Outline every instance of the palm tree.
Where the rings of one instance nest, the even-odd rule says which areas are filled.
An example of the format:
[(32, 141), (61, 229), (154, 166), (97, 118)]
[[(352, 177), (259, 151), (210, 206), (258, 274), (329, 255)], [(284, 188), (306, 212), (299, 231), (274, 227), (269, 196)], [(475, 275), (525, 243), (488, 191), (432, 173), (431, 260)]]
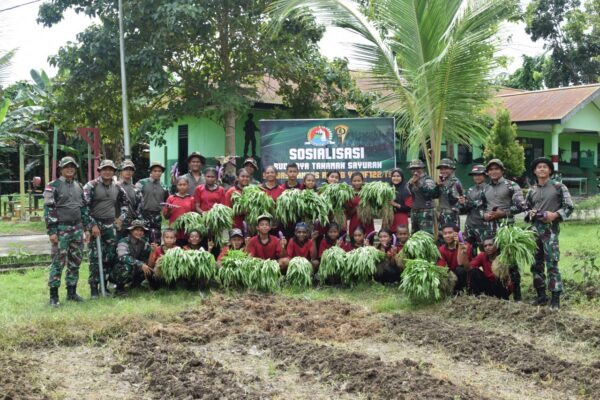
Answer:
[(271, 8), (275, 31), (289, 15), (314, 15), (319, 21), (347, 29), (360, 35), (366, 42), (353, 45), (355, 58), (368, 66), (372, 75), (372, 89), (382, 95), (376, 107), (396, 116), (400, 128), (407, 133), (404, 141), (410, 152), (416, 155), (420, 149), (423, 153), (430, 173), (434, 173), (439, 162), (443, 140), (468, 145), (471, 138), (481, 137), (485, 129), (478, 115), (485, 107), (491, 95), (490, 74), (496, 65), (494, 55), (498, 45), (496, 37), (498, 25), (518, 8), (515, 0), (372, 0), (370, 9), (361, 8), (357, 2), (349, 0), (276, 0)]

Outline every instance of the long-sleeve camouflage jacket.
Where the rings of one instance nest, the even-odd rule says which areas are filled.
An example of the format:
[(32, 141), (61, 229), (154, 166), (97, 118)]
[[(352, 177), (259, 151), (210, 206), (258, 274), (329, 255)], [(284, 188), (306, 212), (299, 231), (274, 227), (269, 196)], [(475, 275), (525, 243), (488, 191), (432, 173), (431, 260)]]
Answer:
[(118, 241), (117, 252), (118, 262), (125, 265), (131, 265), (129, 266), (140, 268), (147, 263), (151, 253), (151, 247), (147, 241), (143, 238), (138, 240), (134, 239), (130, 235)]
[(118, 185), (122, 186), (126, 194), (129, 201), (127, 220), (124, 221), (127, 227), (134, 219), (139, 219), (141, 214), (142, 198), (142, 193), (135, 184), (131, 183), (127, 183), (121, 180), (118, 183)]
[[(83, 188), (85, 204), (89, 207), (89, 223), (86, 229), (91, 230), (92, 226), (98, 225), (98, 221), (96, 221), (92, 215), (92, 209), (94, 202), (94, 197), (97, 186), (103, 184), (100, 176), (95, 179), (85, 184)], [(113, 181), (112, 183), (117, 187), (119, 191), (117, 196), (116, 213), (118, 217), (122, 222), (128, 219), (129, 201), (126, 193), (122, 186)]]
[(413, 210), (420, 209), (430, 209), (434, 207), (433, 199), (439, 197), (439, 189), (434, 180), (428, 174), (423, 174), (415, 184), (410, 184), (409, 188), (413, 196)]
[(568, 188), (562, 183), (552, 179), (550, 179), (543, 185), (533, 184), (527, 194), (526, 200), (527, 210), (548, 211), (559, 213), (561, 222), (565, 220), (572, 214), (574, 207)]
[(513, 216), (522, 212), (525, 210), (526, 206), (521, 187), (515, 182), (502, 177), (498, 181), (497, 183), (489, 182), (481, 193), (481, 198), (484, 209), (488, 212), (492, 211), (495, 209), (502, 211), (506, 213), (507, 218), (514, 219)]
[[(59, 216), (59, 208), (68, 200), (65, 196), (68, 194), (61, 191), (61, 185), (68, 183), (62, 177), (47, 184), (44, 191), (44, 216), (47, 229), (48, 235), (58, 234)], [(73, 192), (76, 198), (71, 199), (79, 205), (80, 218), (85, 227), (89, 224), (89, 210), (84, 198), (83, 186), (77, 181), (72, 181), (75, 191)]]
[(459, 197), (464, 195), (464, 190), (462, 184), (458, 178), (455, 175), (451, 176), (439, 185), (439, 205), (440, 209), (449, 209), (458, 210), (458, 201)]

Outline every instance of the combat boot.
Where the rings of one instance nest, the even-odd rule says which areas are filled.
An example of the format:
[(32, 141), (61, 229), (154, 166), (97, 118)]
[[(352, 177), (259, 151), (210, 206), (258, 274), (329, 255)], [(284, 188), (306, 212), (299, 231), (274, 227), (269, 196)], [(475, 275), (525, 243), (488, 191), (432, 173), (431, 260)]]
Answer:
[(76, 293), (76, 286), (74, 285), (72, 286), (67, 286), (67, 300), (78, 302), (82, 302), (84, 301), (83, 298)]
[(50, 306), (54, 307), (58, 307), (59, 305), (59, 288), (57, 287), (54, 287), (50, 288), (50, 303), (49, 301)]
[(520, 284), (515, 284), (514, 287), (513, 292), (513, 296), (514, 302), (519, 303), (521, 303), (522, 299), (521, 293), (521, 289)]
[(114, 295), (116, 297), (124, 297), (126, 294), (124, 285), (117, 284)]
[(552, 292), (552, 294), (550, 306), (550, 310), (553, 311), (558, 311), (560, 308), (560, 292)]
[(537, 296), (530, 304), (535, 306), (544, 305), (548, 302), (548, 297), (547, 299), (546, 291), (544, 287), (542, 287), (536, 289), (537, 293)]
[(90, 288), (91, 296), (92, 299), (96, 299), (99, 297), (99, 293), (98, 284), (90, 284)]

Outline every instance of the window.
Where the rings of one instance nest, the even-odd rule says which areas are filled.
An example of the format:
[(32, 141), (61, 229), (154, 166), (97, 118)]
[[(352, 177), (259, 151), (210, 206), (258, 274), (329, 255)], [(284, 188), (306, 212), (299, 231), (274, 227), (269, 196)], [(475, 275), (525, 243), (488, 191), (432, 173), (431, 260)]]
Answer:
[(471, 149), (467, 146), (462, 144), (458, 144), (458, 153), (457, 160), (459, 164), (468, 164), (472, 162), (472, 154)]
[(178, 168), (180, 174), (184, 174), (188, 172), (187, 169), (188, 144), (188, 125), (178, 125)]
[(571, 164), (577, 166), (579, 166), (579, 162), (581, 157), (580, 150), (580, 142), (576, 141), (572, 141), (571, 144)]

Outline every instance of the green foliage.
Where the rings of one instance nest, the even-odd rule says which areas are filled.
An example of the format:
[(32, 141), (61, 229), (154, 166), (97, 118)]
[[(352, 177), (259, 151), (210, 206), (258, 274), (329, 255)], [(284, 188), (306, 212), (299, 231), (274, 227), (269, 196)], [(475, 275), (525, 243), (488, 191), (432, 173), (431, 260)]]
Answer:
[(421, 259), (415, 259), (406, 261), (406, 267), (402, 273), (402, 280), (400, 287), (413, 303), (428, 303), (441, 300), (444, 296), (444, 291), (439, 287), (445, 283), (448, 279), (450, 272), (448, 268), (438, 267), (434, 262)]
[(250, 258), (245, 262), (248, 275), (248, 287), (254, 290), (265, 292), (273, 292), (277, 290), (279, 286), (279, 282), (281, 275), (279, 264), (276, 260), (263, 260), (255, 258)]
[(344, 250), (337, 246), (334, 246), (324, 251), (321, 258), (318, 274), (319, 274), (319, 280), (321, 284), (325, 283), (329, 279), (336, 280), (341, 278), (342, 272), (346, 265), (347, 259), (347, 254)]
[(494, 158), (497, 158), (503, 161), (506, 170), (504, 175), (510, 178), (519, 177), (525, 172), (525, 159), (523, 146), (517, 140), (516, 125), (511, 123), (510, 115), (507, 109), (502, 109), (497, 112), (496, 120), (488, 137), (485, 145), (484, 156), (486, 162)]
[(275, 208), (275, 203), (271, 197), (267, 194), (257, 185), (249, 185), (243, 189), (241, 194), (236, 192), (232, 194), (233, 208), (234, 215), (244, 215), (245, 219), (249, 226), (256, 226), (258, 217), (261, 215), (266, 214), (272, 215), (273, 211)]
[(211, 235), (216, 246), (221, 247), (225, 244), (223, 240), (222, 232), (226, 230), (228, 231), (232, 229), (233, 211), (231, 208), (221, 204), (215, 204), (210, 210), (203, 214), (203, 221), (208, 231)]
[(303, 257), (294, 257), (289, 262), (287, 271), (286, 276), (286, 281), (290, 286), (299, 288), (303, 288), (311, 286), (312, 265), (310, 261)]
[(399, 254), (401, 254), (405, 260), (411, 260), (420, 259), (435, 263), (439, 260), (441, 256), (432, 235), (424, 231), (418, 231), (410, 236), (410, 237)]
[(355, 193), (352, 187), (343, 182), (341, 183), (327, 184), (320, 187), (319, 189), (319, 193), (331, 206), (333, 210), (333, 220), (337, 223), (343, 228), (345, 219), (344, 208), (345, 204), (354, 197)]
[(495, 245), (501, 251), (497, 258), (498, 264), (508, 267), (516, 266), (522, 269), (528, 269), (535, 261), (535, 255), (537, 248), (535, 232), (515, 226), (506, 225), (498, 229), (495, 238)]
[(173, 224), (173, 229), (179, 230), (183, 230), (189, 234), (192, 230), (197, 230), (203, 235), (207, 235), (207, 228), (205, 222), (205, 218), (201, 215), (197, 213), (192, 211), (193, 212), (188, 212), (178, 217)]
[(385, 257), (384, 253), (371, 246), (364, 246), (353, 250), (348, 253), (346, 259), (347, 260), (341, 272), (342, 283), (349, 285), (365, 282), (372, 281), (374, 275), (377, 270), (377, 264)]
[(304, 221), (310, 224), (317, 220), (324, 227), (329, 221), (329, 215), (332, 211), (330, 203), (323, 198), (317, 195), (314, 191), (309, 190), (287, 189), (278, 198), (276, 205), (275, 218), (285, 226), (294, 224), (300, 221)]
[(513, 88), (527, 90), (539, 90), (544, 88), (544, 80), (543, 69), (546, 58), (544, 55), (530, 57), (530, 56), (523, 54), (522, 57), (522, 66), (513, 73), (505, 80), (501, 82), (502, 85)]
[(386, 182), (378, 181), (364, 183), (359, 193), (360, 198), (359, 209), (359, 215), (363, 224), (372, 221), (372, 216), (380, 216), (383, 220), (383, 225), (388, 227), (392, 224), (394, 215), (393, 207), (390, 202), (395, 199), (395, 191), (393, 187)]
[(245, 272), (245, 262), (250, 256), (245, 252), (238, 250), (229, 250), (225, 256), (221, 260), (221, 268), (219, 269), (217, 274), (219, 281), (224, 288), (241, 288), (245, 286), (245, 277), (247, 276), (247, 272)]
[(212, 254), (203, 250), (190, 250), (186, 251), (178, 247), (176, 247), (166, 251), (164, 255), (159, 258), (158, 265), (159, 276), (162, 276), (167, 283), (175, 282), (179, 279), (185, 279), (193, 281), (207, 281), (213, 278), (216, 272), (216, 262)]

